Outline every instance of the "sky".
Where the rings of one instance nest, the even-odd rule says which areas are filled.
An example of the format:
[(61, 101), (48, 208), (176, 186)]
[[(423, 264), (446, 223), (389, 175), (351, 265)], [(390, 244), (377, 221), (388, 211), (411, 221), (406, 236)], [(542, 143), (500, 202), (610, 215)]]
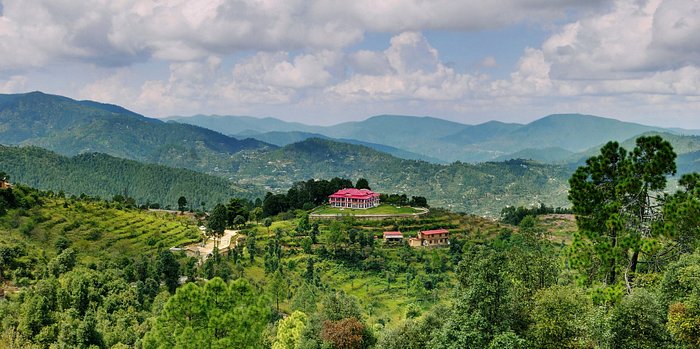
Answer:
[(583, 113), (654, 125), (700, 129), (700, 0), (352, 0), (80, 0), (0, 0), (0, 94), (38, 91), (117, 104), (150, 117), (203, 114), (270, 116), (289, 121), (326, 125), (361, 119), (380, 114), (427, 115), (469, 124), (494, 120), (525, 123), (553, 113)]

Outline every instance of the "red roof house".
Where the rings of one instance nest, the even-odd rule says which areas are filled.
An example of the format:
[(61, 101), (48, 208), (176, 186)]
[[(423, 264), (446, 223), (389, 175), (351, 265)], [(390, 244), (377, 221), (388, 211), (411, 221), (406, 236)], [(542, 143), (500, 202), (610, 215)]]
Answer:
[(329, 202), (330, 206), (343, 208), (364, 209), (379, 206), (379, 194), (367, 189), (345, 188), (347, 189), (342, 189), (329, 196)]
[(403, 234), (399, 231), (392, 231), (388, 232), (383, 232), (383, 238), (385, 242), (402, 241), (403, 239)]
[(409, 239), (409, 245), (413, 247), (426, 246), (440, 246), (449, 245), (449, 231), (445, 229), (437, 229), (433, 230), (419, 231), (416, 238)]

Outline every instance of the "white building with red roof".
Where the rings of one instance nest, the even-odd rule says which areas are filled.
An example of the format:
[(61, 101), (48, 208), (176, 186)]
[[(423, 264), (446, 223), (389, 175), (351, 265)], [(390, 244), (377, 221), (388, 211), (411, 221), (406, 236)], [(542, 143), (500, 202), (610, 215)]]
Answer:
[(345, 188), (347, 189), (342, 189), (329, 196), (329, 204), (333, 207), (359, 209), (365, 209), (378, 206), (379, 204), (379, 194), (367, 189)]

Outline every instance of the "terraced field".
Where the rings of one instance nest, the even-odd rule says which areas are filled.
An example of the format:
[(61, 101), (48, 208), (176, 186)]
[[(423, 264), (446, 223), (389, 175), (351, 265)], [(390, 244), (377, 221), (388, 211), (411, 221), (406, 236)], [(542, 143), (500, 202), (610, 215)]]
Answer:
[(183, 245), (200, 240), (200, 233), (193, 218), (167, 213), (117, 209), (103, 202), (73, 202), (60, 199), (50, 199), (42, 206), (27, 210), (15, 210), (0, 218), (0, 242), (21, 243), (32, 249), (44, 250), (47, 258), (53, 257), (56, 253), (55, 243), (63, 236), (70, 241), (72, 247), (81, 252), (82, 257), (100, 259), (107, 257), (132, 257), (138, 254), (155, 254), (159, 249)]

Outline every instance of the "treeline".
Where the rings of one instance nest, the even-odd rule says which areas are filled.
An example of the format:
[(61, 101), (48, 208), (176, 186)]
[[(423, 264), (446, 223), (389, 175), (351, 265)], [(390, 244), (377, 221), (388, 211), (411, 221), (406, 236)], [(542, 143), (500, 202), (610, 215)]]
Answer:
[[(310, 210), (328, 201), (328, 196), (341, 189), (355, 187), (350, 179), (335, 177), (329, 181), (327, 180), (319, 180), (311, 179), (307, 181), (302, 181), (294, 183), (292, 187), (288, 190), (286, 194), (273, 194), (268, 192), (263, 201), (263, 214), (266, 216), (274, 216), (280, 213), (296, 209)], [(361, 179), (357, 182), (362, 185), (367, 181)], [(365, 187), (369, 189), (368, 183)]]
[(426, 198), (421, 196), (413, 196), (409, 199), (406, 194), (380, 194), (380, 202), (383, 203), (400, 206), (425, 207), (428, 207), (428, 203)]
[(264, 194), (253, 189), (245, 189), (234, 185), (228, 180), (218, 177), (183, 169), (177, 169), (159, 165), (141, 163), (96, 153), (65, 157), (38, 147), (10, 147), (0, 146), (0, 168), (11, 176), (13, 180), (42, 190), (62, 191), (70, 195), (85, 194), (94, 197), (111, 198), (117, 194), (135, 199), (137, 205), (157, 203), (160, 207), (177, 207), (178, 197), (185, 196), (190, 202), (192, 208), (199, 208), (202, 202), (225, 202), (231, 197), (242, 197), (251, 199)]
[(550, 214), (573, 214), (572, 210), (568, 208), (556, 207), (548, 207), (543, 202), (538, 207), (528, 208), (521, 206), (517, 207), (511, 206), (506, 207), (501, 210), (500, 217), (501, 222), (517, 226), (527, 216), (534, 216)]

